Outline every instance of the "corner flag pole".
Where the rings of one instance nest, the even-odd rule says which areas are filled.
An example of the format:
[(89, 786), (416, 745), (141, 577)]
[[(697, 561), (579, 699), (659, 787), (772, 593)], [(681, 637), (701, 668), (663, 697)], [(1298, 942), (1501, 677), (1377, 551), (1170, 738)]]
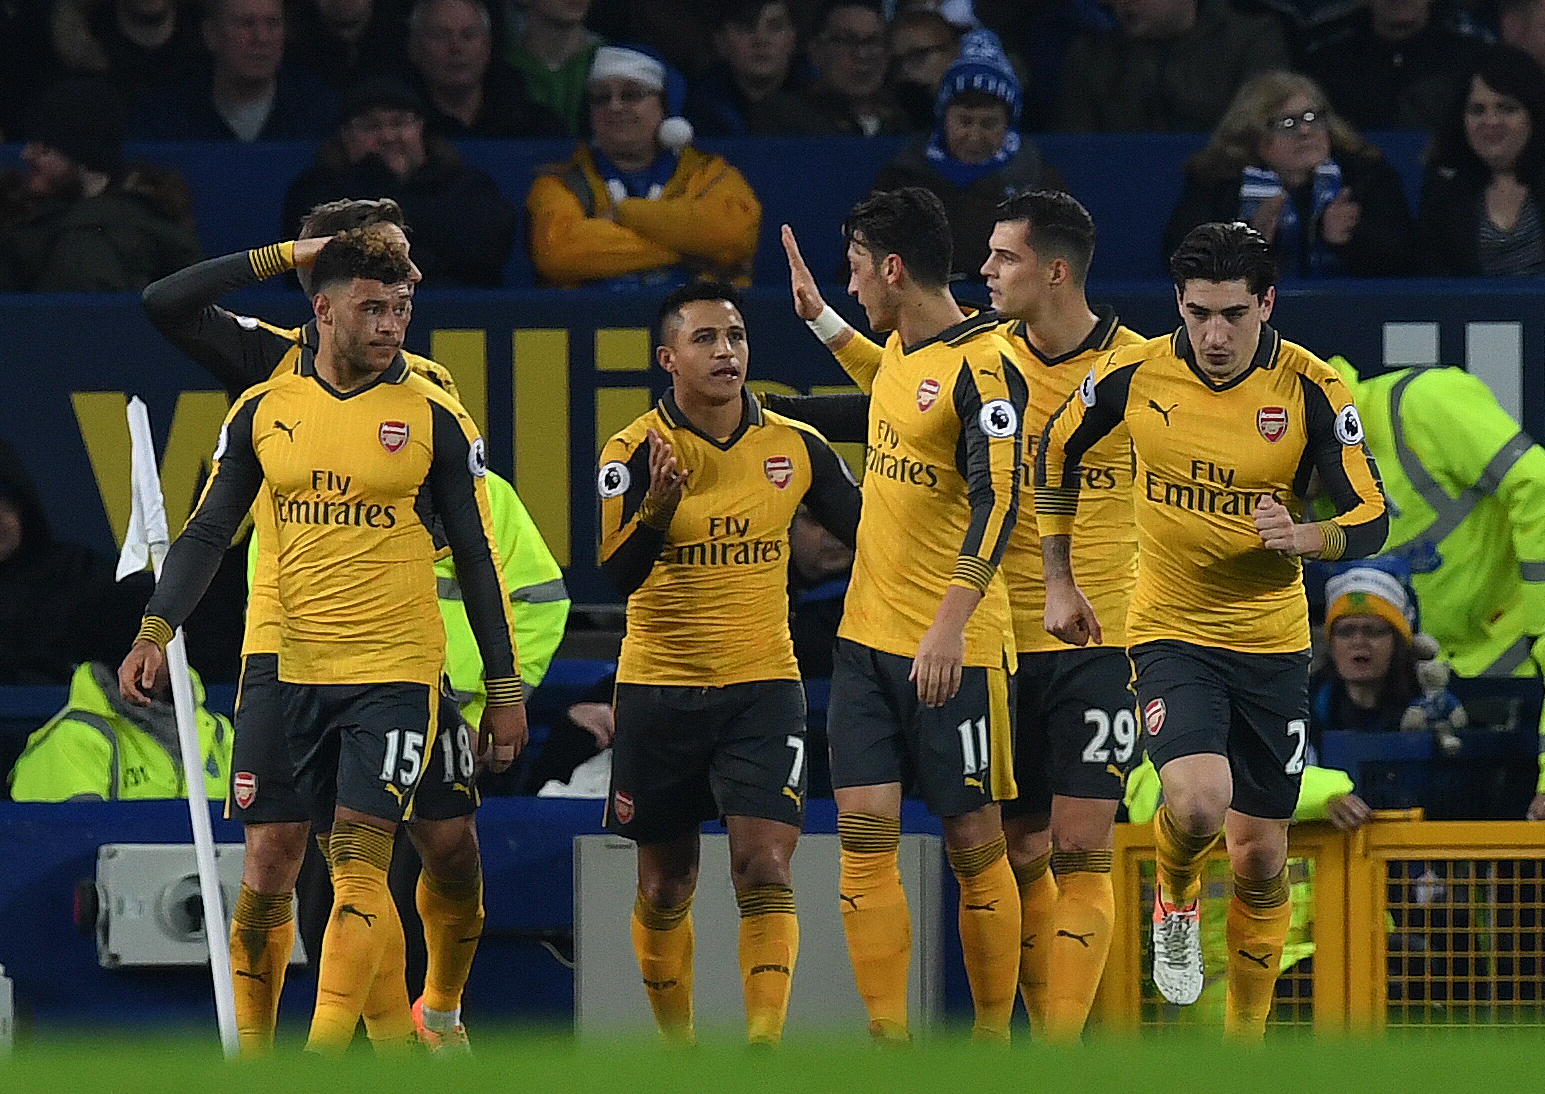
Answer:
[[(225, 908), (217, 870), (193, 691), (183, 633), (180, 627), (166, 649), (204, 913), (204, 931), (208, 945), (219, 1031), (225, 1055), (236, 1056), (239, 1048), (229, 950), (224, 943)], [(132, 505), (130, 524), (116, 574), (119, 580), (143, 569), (148, 558), (158, 581), (170, 539), (149, 419), (145, 404), (136, 396), (129, 400), (127, 411), (131, 444)]]

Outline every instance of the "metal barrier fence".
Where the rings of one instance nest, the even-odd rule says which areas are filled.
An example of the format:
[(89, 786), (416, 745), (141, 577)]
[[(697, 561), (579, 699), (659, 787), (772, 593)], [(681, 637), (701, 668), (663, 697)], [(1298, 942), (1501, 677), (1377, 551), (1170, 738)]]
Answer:
[[(1545, 826), (1523, 821), (1427, 822), (1416, 810), (1381, 812), (1358, 832), (1345, 834), (1324, 823), (1292, 827), (1289, 872), (1295, 907), (1272, 1024), (1327, 1033), (1485, 1024), (1545, 1029)], [(1117, 825), (1113, 874), (1118, 909), (1111, 952), (1093, 1019), (1107, 1029), (1157, 1033), (1204, 1024), (1222, 1026), (1225, 916), (1231, 887), (1227, 858), (1220, 852), (1210, 860), (1204, 879), (1203, 928), (1206, 987), (1197, 1005), (1172, 1007), (1154, 990), (1150, 970), (1149, 943), (1155, 869), (1153, 833), (1150, 825)]]

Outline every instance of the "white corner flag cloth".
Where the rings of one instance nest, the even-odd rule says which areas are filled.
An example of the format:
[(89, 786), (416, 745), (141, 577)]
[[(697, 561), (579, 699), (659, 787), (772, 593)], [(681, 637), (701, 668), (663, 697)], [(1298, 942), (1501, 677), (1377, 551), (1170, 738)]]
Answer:
[(116, 579), (120, 581), (132, 574), (143, 571), (152, 562), (152, 544), (163, 553), (170, 540), (164, 501), (156, 471), (157, 461), (146, 405), (137, 395), (129, 400), (127, 409), (131, 448), (131, 515), (116, 571)]

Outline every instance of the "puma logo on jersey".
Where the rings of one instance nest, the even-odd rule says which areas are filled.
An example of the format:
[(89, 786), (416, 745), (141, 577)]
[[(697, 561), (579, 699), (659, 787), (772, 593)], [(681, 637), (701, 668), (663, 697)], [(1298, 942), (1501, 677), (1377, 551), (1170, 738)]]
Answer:
[(376, 917), (376, 913), (365, 913), (350, 903), (341, 905), (338, 910), (339, 917), (350, 914), (358, 917), (365, 921), (367, 927), (373, 927), (373, 921)]
[(839, 899), (845, 902), (851, 907), (853, 911), (857, 912), (857, 896), (851, 896), (847, 894), (843, 894), (839, 892)]
[(1083, 934), (1077, 934), (1060, 928), (1055, 935), (1059, 938), (1068, 938), (1076, 941), (1085, 948), (1089, 948), (1089, 940), (1095, 932), (1090, 932)]
[(1160, 414), (1163, 418), (1167, 427), (1170, 423), (1169, 414), (1178, 407), (1178, 402), (1167, 408), (1160, 406), (1155, 400), (1151, 399), (1148, 402), (1148, 406)]
[(1258, 956), (1251, 954), (1241, 948), (1236, 952), (1242, 957), (1256, 964), (1264, 969), (1269, 968), (1268, 962), (1273, 955), (1269, 950), (1262, 955)]
[(981, 904), (965, 904), (965, 910), (970, 911), (994, 912), (998, 901), (996, 898)]
[(293, 425), (287, 426), (279, 420), (275, 419), (273, 424), (275, 428), (283, 431), (293, 443), (294, 437), (294, 430), (301, 423), (298, 421)]

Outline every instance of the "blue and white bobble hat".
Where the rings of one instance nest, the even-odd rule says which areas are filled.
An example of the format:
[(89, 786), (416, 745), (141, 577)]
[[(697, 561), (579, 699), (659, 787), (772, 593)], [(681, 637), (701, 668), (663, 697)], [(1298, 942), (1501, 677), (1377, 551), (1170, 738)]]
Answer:
[(677, 154), (692, 140), (693, 131), (689, 122), (682, 116), (686, 92), (685, 78), (652, 50), (639, 46), (607, 46), (598, 47), (588, 77), (589, 81), (607, 78), (624, 78), (640, 83), (661, 94), (664, 100), (666, 116), (658, 129), (657, 138), (662, 146)]
[(1010, 129), (1016, 128), (1021, 115), (1022, 95), (1019, 79), (1008, 59), (997, 35), (990, 30), (978, 29), (963, 35), (959, 55), (943, 76), (935, 106), (936, 117), (941, 124), (946, 108), (957, 95), (966, 90), (982, 91), (1001, 100), (1008, 106)]

